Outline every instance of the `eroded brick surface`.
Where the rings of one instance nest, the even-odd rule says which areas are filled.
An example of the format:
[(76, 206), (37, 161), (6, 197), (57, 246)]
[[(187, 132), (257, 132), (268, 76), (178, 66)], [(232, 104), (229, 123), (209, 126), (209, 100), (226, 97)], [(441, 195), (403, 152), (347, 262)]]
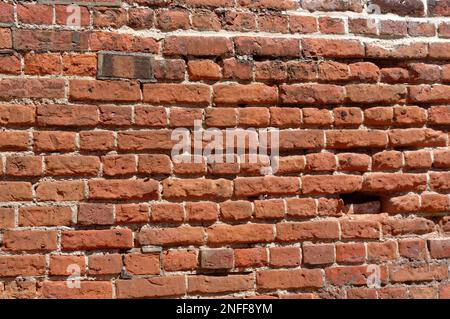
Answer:
[[(448, 0), (372, 0), (369, 13), (364, 0), (299, 1), (295, 0), (189, 0), (151, 1), (81, 0), (79, 26), (74, 26), (66, 9), (72, 1), (4, 1), (0, 5), (0, 298), (85, 298), (242, 297), (269, 296), (275, 298), (449, 298), (450, 218), (450, 157), (448, 129), (450, 125), (450, 81), (449, 4)], [(270, 127), (279, 129), (279, 171), (263, 177), (264, 156), (255, 163), (244, 157), (233, 163), (218, 163), (202, 158), (192, 163), (178, 162), (169, 155), (176, 142), (171, 138), (177, 128), (194, 129), (196, 120), (219, 131)], [(63, 278), (71, 275), (71, 266), (80, 268), (81, 287), (69, 290)], [(246, 139), (262, 138), (261, 131), (254, 130)], [(372, 287), (374, 268), (381, 285)]]

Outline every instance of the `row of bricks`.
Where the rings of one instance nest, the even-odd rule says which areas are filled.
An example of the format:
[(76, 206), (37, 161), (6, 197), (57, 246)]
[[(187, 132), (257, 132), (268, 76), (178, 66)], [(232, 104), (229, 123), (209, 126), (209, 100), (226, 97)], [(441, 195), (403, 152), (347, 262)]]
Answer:
[[(440, 232), (448, 233), (450, 225), (448, 217), (443, 217), (438, 225), (430, 219), (419, 217), (409, 218), (389, 217), (385, 214), (367, 214), (358, 216), (354, 219), (344, 218), (331, 218), (308, 221), (284, 221), (273, 224), (250, 223), (233, 225), (218, 223), (206, 227), (185, 225), (157, 228), (145, 226), (135, 233), (127, 228), (120, 228), (96, 230), (69, 230), (65, 228), (61, 230), (38, 230), (6, 229), (3, 234), (2, 244), (2, 250), (10, 252), (33, 251), (83, 251), (98, 250), (131, 249), (136, 246), (160, 246), (164, 247), (183, 246), (201, 246), (206, 244), (210, 247), (217, 247), (229, 245), (257, 244), (268, 243), (293, 243), (307, 241), (321, 242), (350, 241), (376, 241), (393, 237), (430, 234), (432, 236)], [(447, 251), (448, 256), (448, 240)]]
[(238, 106), (255, 105), (338, 105), (347, 103), (370, 104), (393, 104), (409, 102), (413, 104), (448, 103), (450, 99), (448, 93), (450, 86), (446, 85), (419, 85), (353, 84), (342, 86), (330, 84), (319, 84), (311, 83), (275, 86), (271, 86), (259, 83), (250, 84), (222, 83), (211, 86), (206, 84), (194, 83), (180, 84), (176, 83), (144, 84), (142, 91), (139, 83), (135, 81), (70, 80), (51, 78), (1, 78), (0, 83), (0, 99), (9, 100), (17, 98), (52, 99), (64, 99), (66, 95), (66, 84), (68, 84), (68, 97), (70, 101), (91, 102), (109, 102), (126, 103), (143, 101), (152, 105), (208, 106), (212, 104), (219, 106), (226, 105)]
[[(186, 64), (184, 60), (178, 59), (165, 59), (155, 60), (149, 59), (146, 64), (142, 62), (142, 56), (130, 55), (116, 55), (109, 53), (103, 53), (101, 57), (112, 56), (115, 62), (107, 67), (104, 62), (100, 67), (103, 74), (106, 71), (118, 78), (139, 78), (142, 74), (142, 68), (148, 69), (148, 77), (160, 80), (168, 80), (178, 82), (186, 80), (186, 69), (190, 81), (217, 81), (222, 80), (253, 81), (279, 83), (305, 81), (334, 82), (344, 82), (353, 81), (373, 83), (380, 81), (384, 83), (429, 83), (450, 82), (450, 64), (440, 66), (431, 64), (419, 63), (411, 63), (404, 67), (391, 67), (379, 68), (376, 64), (369, 62), (359, 62), (348, 64), (331, 61), (292, 61), (288, 62), (278, 61), (270, 61), (256, 62), (249, 60), (230, 58), (218, 63), (211, 60), (191, 60)], [(97, 72), (97, 56), (90, 54), (72, 54), (62, 55), (55, 53), (32, 53), (24, 55), (23, 62), (19, 54), (4, 55), (0, 57), (0, 73), (15, 74), (40, 75), (66, 75), (95, 76)], [(139, 68), (134, 69), (129, 65), (134, 65), (139, 62)]]
[[(22, 156), (5, 156), (4, 161), (4, 169), (0, 166), (0, 175), (7, 177), (80, 176), (101, 177), (125, 176), (141, 174), (193, 176), (214, 175), (241, 175), (251, 176), (263, 174), (263, 168), (270, 165), (270, 159), (266, 156), (255, 157), (256, 162), (251, 161), (249, 156), (233, 156), (237, 160), (232, 163), (216, 163), (213, 158), (196, 157), (198, 161), (186, 162), (171, 161), (168, 155), (160, 154), (138, 155), (128, 154), (126, 155), (84, 156), (78, 155)], [(335, 171), (350, 172), (415, 170), (442, 169), (450, 168), (450, 151), (444, 150), (430, 151), (409, 151), (404, 153), (397, 151), (382, 151), (370, 156), (365, 154), (351, 153), (343, 153), (337, 154), (326, 152), (272, 158), (277, 168), (276, 175), (291, 174), (302, 174), (310, 172), (331, 172)]]
[[(215, 31), (223, 30), (245, 32), (308, 33), (345, 34), (347, 30), (351, 33), (363, 35), (376, 35), (392, 37), (413, 36), (433, 36), (437, 34), (442, 37), (450, 37), (450, 24), (444, 22), (436, 23), (425, 21), (387, 20), (380, 20), (378, 29), (378, 19), (330, 17), (326, 15), (317, 17), (305, 15), (276, 14), (263, 12), (258, 14), (251, 11), (220, 10), (212, 11), (199, 10), (193, 11), (178, 9), (160, 9), (154, 10), (146, 8), (94, 8), (90, 11), (83, 6), (80, 10), (80, 27), (109, 28), (119, 28), (126, 26), (136, 29), (156, 29), (164, 32), (180, 30)], [(58, 5), (54, 6), (39, 4), (17, 4), (17, 22), (14, 18), (13, 4), (1, 3), (0, 10), (5, 10), (0, 18), (0, 23), (18, 23), (40, 25), (67, 25), (72, 10), (68, 6)]]
[[(294, 128), (335, 127), (339, 128), (350, 127), (358, 127), (363, 124), (368, 127), (420, 127), (424, 125), (435, 126), (444, 126), (450, 124), (450, 106), (432, 106), (428, 108), (422, 108), (415, 106), (371, 107), (363, 109), (356, 107), (315, 108), (309, 107), (254, 107), (236, 108), (228, 107), (198, 108), (137, 106), (89, 105), (64, 105), (44, 104), (40, 105), (0, 104), (0, 125), (7, 126), (68, 127), (92, 127), (99, 126), (104, 127), (115, 126), (119, 127), (132, 126), (138, 126), (154, 128), (178, 127), (191, 128), (195, 127), (196, 121), (200, 121), (207, 128), (263, 127)], [(100, 131), (92, 131), (93, 134), (100, 134)]]
[[(226, 131), (214, 131), (223, 135), (217, 137), (223, 147), (228, 146), (237, 153), (247, 149), (252, 142), (254, 147), (263, 146), (271, 147), (271, 143), (259, 145), (258, 136), (266, 136), (270, 139), (276, 138), (275, 133), (279, 135), (278, 147), (280, 151), (290, 151), (326, 149), (340, 150), (366, 148), (383, 149), (388, 147), (397, 148), (432, 147), (447, 147), (448, 133), (427, 128), (412, 128), (413, 129), (369, 130), (348, 129), (344, 130), (321, 130), (317, 129), (305, 130), (282, 130), (277, 133), (258, 132), (254, 130), (235, 129)], [(0, 131), (0, 151), (27, 151), (33, 149), (38, 152), (72, 151), (76, 149), (75, 144), (76, 132), (56, 131)], [(179, 142), (176, 138), (172, 139), (173, 130), (134, 130), (117, 132), (117, 149), (122, 152), (139, 151), (171, 151), (175, 145)], [(115, 133), (108, 131), (84, 131), (80, 133), (81, 151), (110, 150), (115, 148), (109, 143)], [(208, 147), (205, 137), (195, 139), (194, 151), (200, 152)], [(239, 138), (242, 144), (231, 143), (233, 138)], [(220, 165), (221, 156), (217, 155), (214, 160)], [(201, 159), (195, 157), (191, 159), (187, 158), (190, 162)], [(90, 142), (97, 137), (101, 140)], [(191, 136), (185, 139), (191, 142)], [(185, 159), (180, 154), (180, 161)], [(265, 161), (264, 156), (260, 160)]]
[(80, 277), (102, 275), (120, 275), (124, 266), (125, 273), (132, 275), (160, 275), (161, 271), (168, 272), (203, 270), (228, 271), (250, 268), (270, 267), (274, 268), (285, 267), (290, 268), (302, 265), (312, 267), (331, 265), (336, 263), (342, 265), (376, 264), (388, 262), (419, 261), (450, 258), (450, 245), (449, 240), (443, 239), (428, 240), (429, 250), (425, 240), (419, 239), (405, 239), (400, 241), (391, 240), (383, 242), (322, 244), (303, 243), (301, 248), (296, 246), (244, 248), (236, 249), (223, 248), (219, 249), (173, 249), (162, 252), (146, 253), (131, 253), (124, 255), (117, 254), (69, 255), (49, 255), (49, 265), (46, 266), (46, 255), (6, 255), (0, 256), (0, 265), (5, 266), (0, 268), (0, 277), (31, 276), (41, 276), (47, 273), (50, 276), (71, 276), (70, 265), (79, 265)]
[(305, 194), (309, 195), (350, 193), (362, 191), (371, 193), (418, 192), (429, 190), (439, 192), (449, 191), (450, 173), (446, 172), (431, 172), (427, 174), (397, 173), (367, 173), (363, 176), (342, 174), (334, 175), (307, 175), (300, 177), (277, 177), (273, 176), (259, 177), (239, 177), (233, 180), (221, 179), (184, 179), (168, 178), (161, 182), (150, 179), (115, 179), (111, 180), (99, 179), (88, 180), (87, 184), (82, 180), (59, 181), (43, 181), (36, 183), (33, 196), (33, 185), (29, 182), (8, 182), (4, 181), (0, 183), (0, 200), (5, 202), (14, 201), (29, 201), (34, 198), (39, 201), (78, 201), (87, 198), (95, 200), (154, 200), (161, 197), (160, 185), (162, 189), (162, 198), (174, 200), (185, 200), (214, 199), (218, 200), (229, 199), (233, 197), (242, 198), (266, 195), (276, 196)]
[(124, 33), (117, 33), (102, 31), (44, 30), (39, 30), (0, 28), (0, 48), (5, 49), (13, 48), (18, 51), (28, 51), (33, 50), (38, 52), (53, 51), (124, 51), (157, 54), (161, 52), (163, 56), (174, 56), (229, 57), (235, 55), (260, 57), (293, 58), (308, 57), (339, 58), (409, 59), (429, 58), (445, 60), (449, 58), (448, 41), (412, 42), (386, 47), (382, 43), (357, 39), (301, 38), (244, 36), (230, 37), (223, 36), (171, 35), (160, 41), (151, 37), (145, 37)]
[[(366, 0), (352, 0), (348, 1), (336, 0), (331, 0), (324, 2), (319, 1), (277, 0), (177, 0), (149, 1), (145, 2), (132, 0), (123, 0), (131, 7), (141, 6), (155, 8), (169, 8), (173, 9), (188, 8), (226, 9), (231, 8), (237, 8), (241, 10), (248, 10), (261, 12), (272, 11), (299, 11), (304, 12), (311, 11), (334, 12), (344, 12), (349, 11), (362, 13), (366, 4)], [(426, 16), (435, 17), (444, 17), (450, 15), (447, 2), (443, 0), (439, 1), (431, 0), (416, 0), (405, 2), (398, 0), (393, 1), (377, 0), (373, 2), (378, 6), (379, 12), (385, 14), (387, 13), (394, 14), (401, 16), (420, 17)], [(94, 7), (102, 6), (113, 7), (122, 7), (122, 1), (112, 0), (98, 1), (100, 0), (94, 0), (86, 4), (84, 1), (74, 2), (81, 6)], [(5, 16), (11, 18), (11, 6), (5, 3), (4, 8), (6, 13)], [(33, 7), (32, 4), (25, 4), (23, 10), (27, 8)], [(108, 8), (100, 8), (100, 12)]]
[[(325, 289), (320, 292), (265, 292), (242, 292), (239, 287), (234, 288), (227, 284), (227, 279), (223, 277), (200, 276), (198, 280), (191, 279), (190, 283), (196, 287), (180, 291), (169, 289), (170, 290), (161, 289), (162, 285), (171, 285), (183, 284), (181, 279), (174, 281), (169, 278), (166, 280), (162, 277), (151, 279), (134, 279), (130, 285), (125, 284), (105, 281), (82, 281), (79, 289), (67, 289), (67, 282), (55, 281), (16, 281), (0, 283), (0, 299), (42, 298), (155, 298), (181, 296), (195, 296), (199, 294), (212, 294), (226, 296), (226, 298), (243, 299), (318, 299), (323, 298), (358, 299), (450, 299), (450, 285), (444, 283), (430, 286), (420, 285), (410, 285), (406, 286), (402, 284), (385, 286), (380, 288), (349, 287), (341, 288), (332, 287), (329, 292)], [(132, 292), (134, 285), (140, 288), (140, 293)], [(352, 267), (352, 274), (362, 275)], [(292, 273), (284, 273), (289, 276)], [(237, 283), (233, 279), (232, 284)], [(190, 289), (196, 291), (190, 293)], [(113, 292), (118, 290), (118, 294)]]
[[(245, 222), (253, 220), (307, 219), (319, 216), (343, 216), (348, 210), (355, 214), (377, 214), (381, 211), (393, 214), (413, 212), (433, 213), (440, 212), (447, 212), (450, 208), (450, 199), (448, 195), (425, 193), (421, 195), (406, 195), (395, 197), (387, 197), (378, 202), (345, 205), (341, 199), (327, 198), (297, 198), (258, 200), (253, 202), (240, 200), (234, 201), (226, 201), (221, 203), (207, 202), (167, 203), (163, 202), (150, 204), (119, 204), (81, 203), (77, 206), (22, 206), (17, 209), (11, 208), (0, 208), (0, 229), (13, 228), (17, 225), (21, 227), (62, 226), (80, 225), (85, 226), (90, 225), (136, 224), (155, 223), (179, 225), (185, 222), (195, 224), (201, 223), (210, 224), (219, 220), (225, 222)], [(446, 229), (446, 220), (442, 229)]]

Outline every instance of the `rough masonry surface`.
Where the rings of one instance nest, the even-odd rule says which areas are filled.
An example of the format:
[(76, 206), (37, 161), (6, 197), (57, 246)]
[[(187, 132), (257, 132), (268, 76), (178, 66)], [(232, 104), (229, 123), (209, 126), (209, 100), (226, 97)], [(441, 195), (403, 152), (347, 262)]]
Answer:
[[(448, 129), (450, 125), (450, 0), (166, 0), (80, 1), (75, 8), (69, 2), (0, 1), (0, 298), (154, 298), (158, 297), (317, 298), (450, 298), (450, 154)], [(275, 175), (261, 175), (261, 162), (212, 163), (206, 157), (195, 163), (178, 163), (171, 157), (173, 129), (192, 129), (197, 119), (204, 129), (274, 128), (279, 130), (279, 168)], [(79, 10), (78, 25), (68, 24), (75, 9)], [(75, 277), (81, 277), (75, 287), (69, 285)]]

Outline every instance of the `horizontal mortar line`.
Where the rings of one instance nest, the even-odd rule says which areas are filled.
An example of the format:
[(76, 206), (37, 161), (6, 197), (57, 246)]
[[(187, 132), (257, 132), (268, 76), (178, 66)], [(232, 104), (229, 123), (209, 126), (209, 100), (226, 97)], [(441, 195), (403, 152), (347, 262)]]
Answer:
[(218, 31), (179, 30), (167, 32), (155, 29), (141, 30), (135, 30), (129, 27), (125, 26), (118, 29), (83, 29), (63, 28), (51, 26), (40, 26), (37, 28), (15, 28), (13, 31), (25, 30), (32, 31), (40, 30), (69, 31), (89, 34), (90, 33), (98, 33), (125, 34), (140, 37), (148, 37), (157, 40), (162, 40), (171, 36), (190, 36), (213, 37), (221, 37), (225, 38), (244, 37), (278, 38), (293, 39), (308, 39), (312, 38), (320, 39), (343, 40), (358, 40), (367, 43), (379, 43), (408, 44), (412, 42), (425, 42), (429, 43), (440, 42), (450, 42), (448, 38), (439, 38), (438, 36), (430, 37), (416, 37), (408, 36), (400, 38), (389, 39), (377, 37), (370, 37), (362, 35), (346, 34), (327, 34), (317, 33), (303, 34), (260, 32), (243, 32), (222, 30)]

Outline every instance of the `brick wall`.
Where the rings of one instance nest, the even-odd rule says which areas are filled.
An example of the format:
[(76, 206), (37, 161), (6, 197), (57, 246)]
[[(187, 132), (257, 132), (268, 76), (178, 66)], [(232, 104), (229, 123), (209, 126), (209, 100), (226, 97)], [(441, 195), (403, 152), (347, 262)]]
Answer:
[[(450, 156), (448, 131), (450, 120), (450, 0), (434, 0), (346, 0), (146, 0), (100, 1), (80, 1), (80, 8), (64, 4), (0, 1), (0, 298), (112, 298), (232, 296), (242, 298), (450, 298), (448, 261), (450, 257)], [(177, 163), (170, 154), (174, 144), (170, 134), (177, 128), (193, 128), (195, 119), (202, 121), (203, 128), (279, 128), (279, 170), (273, 175), (261, 175), (261, 162), (211, 163), (206, 157), (196, 163)], [(76, 9), (80, 14), (76, 24), (69, 23)]]

